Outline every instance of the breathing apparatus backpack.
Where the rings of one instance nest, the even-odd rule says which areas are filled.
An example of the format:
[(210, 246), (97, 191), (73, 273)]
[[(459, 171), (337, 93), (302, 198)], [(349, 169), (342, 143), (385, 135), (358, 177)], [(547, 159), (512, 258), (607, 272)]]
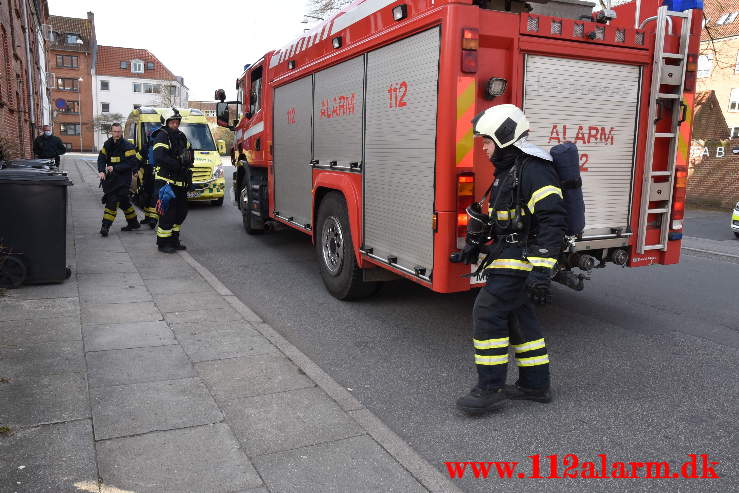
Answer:
[(577, 236), (583, 233), (585, 225), (585, 207), (580, 170), (579, 152), (575, 144), (570, 141), (551, 147), (550, 154), (553, 159), (553, 165), (559, 177), (565, 208), (567, 212), (567, 236)]

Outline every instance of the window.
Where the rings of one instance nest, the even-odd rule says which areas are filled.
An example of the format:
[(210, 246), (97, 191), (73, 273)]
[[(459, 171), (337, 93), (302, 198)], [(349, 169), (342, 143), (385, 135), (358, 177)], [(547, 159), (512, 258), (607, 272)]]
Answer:
[(56, 66), (62, 68), (79, 68), (78, 56), (72, 56), (56, 55)]
[(60, 112), (65, 113), (70, 113), (79, 114), (79, 101), (72, 101), (68, 100), (66, 101), (66, 105), (64, 108), (60, 109)]
[(104, 113), (109, 113), (110, 111), (110, 104), (108, 103), (103, 102), (102, 104), (101, 102), (101, 112)]
[(734, 128), (730, 128), (731, 134), (731, 138), (735, 138), (739, 137), (739, 127), (732, 127)]
[(154, 63), (149, 61), (150, 62), (146, 62), (146, 70), (154, 70)]
[(171, 96), (176, 96), (177, 94), (177, 90), (176, 86), (171, 85), (173, 86), (168, 86), (169, 94)]
[(134, 110), (137, 109), (141, 108), (141, 104), (133, 104), (133, 108)]
[(698, 59), (698, 66), (697, 77), (701, 78), (710, 76), (712, 69), (712, 61), (713, 57), (712, 53), (707, 55), (700, 55)]
[(133, 92), (136, 93), (141, 93), (142, 91), (142, 84), (140, 83), (133, 83)]
[(101, 80), (100, 83), (100, 90), (107, 91), (109, 90), (109, 81), (105, 80)]
[(739, 51), (737, 51), (737, 56), (735, 68), (735, 73), (739, 73)]
[(57, 89), (64, 91), (79, 92), (79, 83), (78, 79), (74, 78), (57, 78)]
[(184, 133), (190, 142), (193, 149), (205, 151), (214, 151), (216, 150), (212, 135), (207, 124), (185, 124), (180, 125), (179, 129)]
[(729, 111), (731, 112), (735, 112), (739, 111), (739, 88), (733, 88), (730, 93)]
[(716, 25), (723, 25), (732, 23), (736, 18), (739, 14), (739, 12), (735, 11), (727, 14), (725, 14), (720, 17), (716, 20)]
[(124, 69), (128, 69), (128, 61), (121, 61), (120, 64), (120, 68), (126, 70)]
[(143, 62), (138, 60), (134, 60), (131, 64), (131, 71), (134, 73), (143, 73), (144, 71), (144, 66)]
[(257, 113), (261, 109), (262, 97), (262, 67), (260, 66), (253, 70), (251, 76), (251, 86), (249, 106), (249, 110), (252, 115)]
[(60, 135), (76, 136), (80, 135), (80, 128), (79, 124), (75, 123), (60, 123)]
[(157, 94), (161, 93), (161, 85), (159, 84), (144, 83), (143, 86), (143, 92), (149, 94)]
[(73, 45), (78, 43), (78, 41), (82, 41), (80, 35), (72, 33), (68, 33), (67, 35), (66, 33), (66, 44)]

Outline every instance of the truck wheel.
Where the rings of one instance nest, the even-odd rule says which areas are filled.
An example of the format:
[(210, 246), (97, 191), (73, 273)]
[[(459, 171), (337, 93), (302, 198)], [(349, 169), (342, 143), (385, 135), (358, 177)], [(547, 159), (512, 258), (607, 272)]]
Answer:
[(739, 239), (739, 232), (734, 232), (735, 237), (738, 239)]
[(364, 282), (362, 272), (357, 266), (350, 229), (345, 199), (340, 193), (332, 192), (324, 197), (319, 207), (317, 218), (316, 241), (315, 246), (319, 261), (321, 276), (329, 292), (335, 297), (341, 300), (353, 300), (368, 297), (375, 293), (379, 287), (379, 282)]
[(215, 200), (211, 200), (211, 204), (215, 206), (222, 206), (224, 201), (224, 198), (222, 197), (220, 198)]
[[(242, 214), (242, 220), (244, 228), (247, 234), (252, 235), (257, 235), (265, 232), (265, 221), (261, 213), (263, 208), (261, 203), (264, 199), (262, 191), (262, 181), (260, 176), (247, 166), (245, 169), (244, 186), (241, 191), (239, 201)], [(253, 212), (252, 202), (259, 199), (260, 205), (259, 211), (260, 215), (256, 216)]]

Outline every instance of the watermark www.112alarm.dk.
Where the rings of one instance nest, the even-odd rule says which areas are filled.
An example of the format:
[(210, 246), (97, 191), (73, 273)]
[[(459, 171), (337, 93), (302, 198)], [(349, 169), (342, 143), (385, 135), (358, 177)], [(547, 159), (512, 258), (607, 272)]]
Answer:
[[(688, 454), (688, 461), (673, 465), (666, 461), (636, 461), (632, 462), (610, 461), (606, 454), (598, 454), (597, 458), (592, 460), (581, 460), (576, 454), (556, 455), (545, 455), (535, 454), (528, 457), (527, 463), (512, 461), (482, 461), (444, 462), (449, 478), (504, 479), (516, 478), (521, 479), (633, 479), (719, 479), (718, 468), (719, 462), (710, 459), (708, 454)], [(527, 471), (522, 469), (528, 465)]]

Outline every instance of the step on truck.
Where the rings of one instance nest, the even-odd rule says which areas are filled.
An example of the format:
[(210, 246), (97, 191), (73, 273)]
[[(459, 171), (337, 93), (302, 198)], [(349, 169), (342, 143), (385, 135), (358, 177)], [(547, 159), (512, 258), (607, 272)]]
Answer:
[(247, 234), (259, 234), (279, 224), (304, 232), (313, 239), (325, 287), (340, 300), (371, 295), (380, 281), (400, 276), (442, 293), (463, 291), (485, 283), (483, 278), (469, 278), (470, 266), (450, 262), (450, 255), (463, 247), (467, 221), (466, 206), (482, 197), (494, 171), (473, 138), (471, 119), (489, 106), (508, 103), (520, 106), (531, 121), (530, 141), (546, 149), (568, 140), (578, 145), (587, 215), (584, 233), (569, 239), (558, 263), (558, 279), (577, 290), (592, 269), (613, 264), (632, 267), (679, 262), (702, 11), (681, 5), (662, 6), (657, 0), (639, 0), (594, 12), (592, 3), (576, 0), (528, 1), (496, 0), (357, 0), (335, 15), (248, 66), (236, 82), (237, 100), (227, 102), (224, 89), (216, 90), (218, 124), (236, 131), (232, 152), (234, 193)]

